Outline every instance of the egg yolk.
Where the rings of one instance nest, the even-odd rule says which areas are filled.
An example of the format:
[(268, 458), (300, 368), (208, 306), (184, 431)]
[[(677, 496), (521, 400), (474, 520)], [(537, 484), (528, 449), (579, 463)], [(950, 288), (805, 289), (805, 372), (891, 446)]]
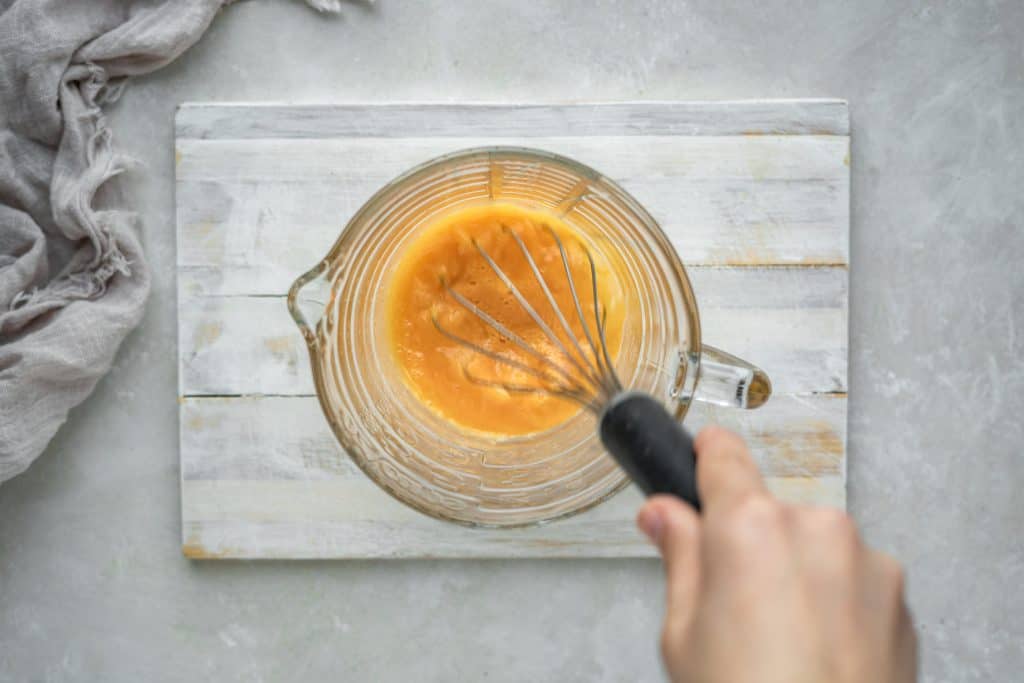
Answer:
[[(582, 406), (564, 394), (570, 391), (580, 396), (593, 395), (594, 350), (600, 351), (597, 315), (602, 321), (608, 356), (614, 363), (621, 343), (623, 314), (621, 287), (605, 255), (587, 244), (578, 230), (554, 214), (506, 203), (492, 203), (464, 208), (448, 214), (421, 229), (402, 252), (387, 287), (386, 312), (391, 351), (396, 364), (416, 397), (440, 416), (466, 429), (508, 436), (529, 434), (552, 428), (576, 414)], [(533, 309), (542, 326), (518, 300), (509, 281)], [(599, 315), (595, 313), (591, 257), (595, 266)], [(533, 259), (537, 274), (523, 252), (524, 247)]]

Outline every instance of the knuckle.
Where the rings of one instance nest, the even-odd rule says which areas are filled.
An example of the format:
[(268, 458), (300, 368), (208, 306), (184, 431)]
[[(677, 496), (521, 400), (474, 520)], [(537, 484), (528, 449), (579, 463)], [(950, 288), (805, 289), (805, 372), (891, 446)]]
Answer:
[(781, 504), (770, 496), (760, 493), (753, 493), (745, 496), (736, 506), (735, 515), (736, 521), (745, 525), (756, 525), (760, 527), (772, 526), (781, 524), (783, 510)]
[(747, 495), (737, 503), (725, 522), (723, 530), (727, 538), (737, 545), (758, 544), (767, 536), (778, 533), (784, 524), (784, 510), (780, 503), (768, 495), (758, 493)]
[(808, 548), (818, 549), (813, 554), (812, 566), (824, 577), (853, 576), (859, 572), (868, 558), (868, 552), (861, 542), (857, 528), (851, 517), (843, 511), (831, 508), (812, 508), (801, 512), (801, 533)]

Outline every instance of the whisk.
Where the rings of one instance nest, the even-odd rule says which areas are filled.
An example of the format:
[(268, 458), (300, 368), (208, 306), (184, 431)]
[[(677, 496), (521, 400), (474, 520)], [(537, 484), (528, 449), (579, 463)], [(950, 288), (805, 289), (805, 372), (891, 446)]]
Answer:
[[(557, 333), (492, 256), (473, 238), (472, 243), (479, 255), (552, 345), (555, 353), (546, 353), (455, 289), (445, 276), (440, 276), (440, 282), (446, 294), (502, 338), (513, 344), (536, 363), (531, 364), (505, 353), (494, 351), (446, 329), (431, 311), (433, 325), (443, 336), (497, 363), (513, 369), (533, 380), (529, 383), (496, 380), (473, 373), (467, 363), (462, 366), (463, 375), (471, 382), (515, 394), (537, 393), (555, 396), (578, 403), (597, 417), (599, 436), (606, 449), (646, 494), (665, 493), (676, 495), (699, 511), (700, 502), (696, 486), (694, 449), (691, 435), (650, 395), (623, 387), (610, 357), (606, 335), (607, 310), (599, 302), (597, 269), (593, 256), (582, 242), (578, 244), (589, 266), (589, 280), (593, 304), (593, 324), (587, 319), (564, 242), (550, 226), (544, 226), (558, 250), (573, 306), (568, 312), (562, 310), (536, 260), (520, 236), (507, 227), (503, 229), (516, 243), (553, 312), (564, 336)], [(582, 329), (582, 340), (573, 330), (570, 321), (574, 316)]]

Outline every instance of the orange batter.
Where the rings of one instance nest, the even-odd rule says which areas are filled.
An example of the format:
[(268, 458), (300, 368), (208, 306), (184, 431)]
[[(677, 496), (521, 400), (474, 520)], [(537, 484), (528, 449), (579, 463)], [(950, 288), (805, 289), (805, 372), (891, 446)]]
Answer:
[[(580, 410), (579, 404), (551, 395), (515, 392), (475, 383), (472, 378), (515, 385), (538, 387), (545, 383), (525, 371), (484, 356), (448, 338), (435, 327), (435, 321), (446, 331), (536, 369), (541, 363), (473, 315), (446, 290), (446, 285), (492, 316), (574, 376), (580, 375), (516, 300), (473, 245), (474, 239), (512, 280), (552, 330), (566, 343), (568, 338), (510, 231), (521, 237), (585, 353), (590, 354), (575, 307), (558, 247), (548, 229), (554, 230), (566, 248), (573, 278), (589, 329), (595, 332), (590, 265), (573, 228), (553, 215), (502, 202), (457, 210), (423, 229), (404, 252), (387, 288), (387, 312), (391, 346), (396, 361), (417, 397), (443, 417), (468, 429), (505, 435), (521, 435), (541, 431), (559, 424)], [(597, 265), (599, 304), (607, 310), (605, 323), (609, 354), (615, 360), (622, 337), (622, 297), (619, 283), (602, 255), (589, 247)], [(565, 378), (548, 370), (548, 377)]]

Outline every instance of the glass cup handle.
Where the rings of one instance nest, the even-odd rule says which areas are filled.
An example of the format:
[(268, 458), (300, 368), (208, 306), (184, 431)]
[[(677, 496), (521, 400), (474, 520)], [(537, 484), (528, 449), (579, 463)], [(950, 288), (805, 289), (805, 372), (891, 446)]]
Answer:
[(768, 400), (772, 392), (770, 379), (763, 370), (739, 358), (711, 346), (703, 345), (701, 353), (700, 375), (695, 396), (695, 400), (722, 406), (750, 409), (758, 408)]
[(327, 262), (323, 261), (309, 271), (300, 276), (292, 285), (287, 296), (288, 309), (293, 319), (299, 328), (308, 345), (312, 348), (318, 345), (316, 329), (326, 310), (330, 292), (330, 281), (327, 276), (328, 268)]

